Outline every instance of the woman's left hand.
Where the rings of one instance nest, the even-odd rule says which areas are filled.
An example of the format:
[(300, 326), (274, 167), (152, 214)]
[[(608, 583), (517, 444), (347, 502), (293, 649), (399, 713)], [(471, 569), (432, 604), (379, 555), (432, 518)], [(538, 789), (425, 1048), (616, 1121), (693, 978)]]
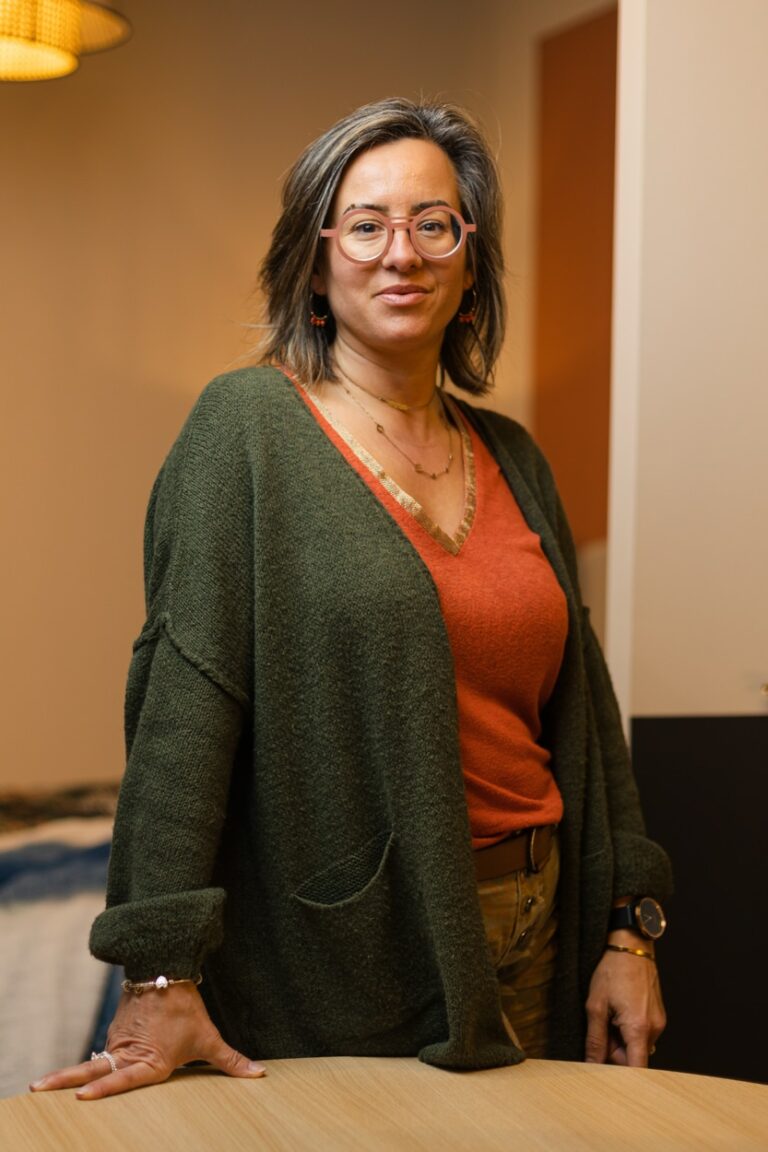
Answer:
[[(608, 1063), (647, 1068), (648, 1058), (667, 1023), (655, 961), (625, 953), (606, 950), (594, 971), (591, 982), (586, 1006), (588, 1025), (585, 1052), (585, 1062)], [(617, 931), (610, 934), (608, 942), (630, 947), (647, 949), (634, 933)]]

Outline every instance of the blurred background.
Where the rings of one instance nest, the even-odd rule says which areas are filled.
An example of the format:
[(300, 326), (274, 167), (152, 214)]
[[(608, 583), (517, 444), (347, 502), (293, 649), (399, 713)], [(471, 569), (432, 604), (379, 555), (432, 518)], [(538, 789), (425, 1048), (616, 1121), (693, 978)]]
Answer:
[(65, 80), (0, 85), (0, 445), (2, 533), (0, 792), (26, 792), (117, 780), (123, 770), (122, 697), (131, 645), (143, 622), (142, 526), (152, 481), (198, 394), (213, 375), (243, 363), (261, 311), (254, 284), (278, 209), (281, 179), (302, 148), (329, 124), (361, 103), (392, 95), (453, 99), (476, 113), (497, 153), (506, 195), (509, 334), (490, 404), (530, 426), (554, 466), (579, 546), (586, 596), (607, 652), (633, 746), (651, 831), (671, 849), (685, 906), (667, 951), (671, 997), (683, 1001), (694, 955), (704, 991), (719, 980), (698, 953), (727, 908), (728, 950), (745, 989), (701, 1022), (700, 1004), (667, 1043), (668, 1065), (757, 1077), (757, 1052), (724, 1061), (718, 1052), (745, 1047), (736, 1023), (732, 1043), (714, 1043), (711, 1029), (750, 1015), (750, 958), (765, 947), (765, 924), (753, 925), (752, 900), (768, 878), (757, 820), (766, 803), (768, 755), (768, 491), (764, 480), (768, 423), (766, 299), (768, 164), (763, 125), (768, 102), (768, 5), (762, 0), (478, 0), (472, 5), (444, 0), (362, 7), (337, 0), (268, 5), (252, 0), (119, 0), (134, 33), (123, 47), (89, 57)]
[[(266, 5), (249, 0), (126, 1), (121, 8), (133, 25), (133, 37), (119, 49), (83, 58), (76, 74), (51, 82), (0, 85), (0, 212), (6, 228), (0, 248), (0, 349), (6, 557), (3, 574), (5, 714), (1, 728), (0, 787), (114, 778), (122, 768), (122, 687), (132, 640), (142, 623), (141, 546), (143, 516), (154, 476), (198, 393), (213, 375), (237, 365), (256, 335), (244, 326), (260, 318), (254, 283), (278, 212), (281, 179), (302, 148), (332, 122), (361, 103), (391, 95), (430, 96), (458, 101), (479, 116), (499, 157), (507, 199), (510, 330), (493, 404), (527, 421), (530, 416), (537, 137), (536, 80), (540, 37), (604, 6), (575, 0), (529, 3), (482, 3), (472, 12), (458, 2), (390, 3), (380, 16), (343, 2)], [(609, 159), (612, 164), (613, 86), (608, 79)], [(615, 71), (615, 9), (609, 58)], [(602, 309), (603, 339), (609, 339), (609, 312)], [(603, 230), (612, 226), (609, 203)]]

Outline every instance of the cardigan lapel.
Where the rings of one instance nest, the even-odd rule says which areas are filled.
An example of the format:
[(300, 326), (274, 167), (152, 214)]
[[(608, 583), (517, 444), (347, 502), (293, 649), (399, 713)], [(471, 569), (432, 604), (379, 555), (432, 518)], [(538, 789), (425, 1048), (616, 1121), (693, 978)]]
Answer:
[(500, 436), (490, 416), (496, 416), (458, 400), (462, 411), (484, 441), (496, 460), (518, 504), (529, 527), (540, 536), (543, 550), (556, 575), (566, 597), (572, 619), (578, 623), (579, 617), (579, 599), (574, 582), (564, 559), (555, 528), (547, 517), (541, 499), (537, 498), (519, 467), (509, 446)]

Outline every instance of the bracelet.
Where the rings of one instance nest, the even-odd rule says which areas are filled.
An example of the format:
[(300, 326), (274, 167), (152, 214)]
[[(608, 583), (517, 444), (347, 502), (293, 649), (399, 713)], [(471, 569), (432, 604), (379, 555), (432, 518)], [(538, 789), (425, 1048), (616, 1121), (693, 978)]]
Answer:
[(162, 975), (151, 981), (141, 982), (134, 982), (127, 979), (123, 980), (121, 985), (124, 991), (139, 996), (144, 992), (154, 990), (163, 991), (172, 985), (183, 983), (192, 983), (197, 986), (202, 982), (202, 975), (198, 974), (195, 978), (180, 978), (178, 979), (168, 978)]
[(626, 953), (646, 959), (655, 963), (655, 955), (647, 951), (608, 943), (604, 949), (622, 953)]

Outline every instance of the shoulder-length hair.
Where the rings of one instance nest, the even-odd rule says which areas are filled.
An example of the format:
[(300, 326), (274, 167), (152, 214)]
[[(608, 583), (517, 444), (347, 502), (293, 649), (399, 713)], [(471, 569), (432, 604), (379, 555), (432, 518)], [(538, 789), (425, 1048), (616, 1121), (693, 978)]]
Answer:
[(317, 270), (321, 228), (327, 224), (337, 187), (349, 163), (362, 151), (402, 139), (413, 138), (434, 142), (447, 154), (455, 169), (462, 213), (478, 230), (467, 239), (468, 259), (475, 278), (475, 318), (471, 324), (452, 320), (445, 331), (440, 359), (442, 369), (458, 387), (479, 395), (491, 387), (493, 369), (503, 340), (506, 314), (503, 286), (504, 265), (501, 244), (502, 201), (497, 167), (481, 131), (465, 111), (446, 103), (390, 98), (359, 107), (310, 144), (288, 173), (282, 192), (282, 212), (273, 232), (271, 244), (260, 273), (260, 284), (267, 301), (268, 334), (261, 347), (263, 361), (278, 361), (291, 368), (307, 384), (334, 378), (331, 351), (336, 328), (330, 315), (324, 328), (311, 325), (312, 275)]

